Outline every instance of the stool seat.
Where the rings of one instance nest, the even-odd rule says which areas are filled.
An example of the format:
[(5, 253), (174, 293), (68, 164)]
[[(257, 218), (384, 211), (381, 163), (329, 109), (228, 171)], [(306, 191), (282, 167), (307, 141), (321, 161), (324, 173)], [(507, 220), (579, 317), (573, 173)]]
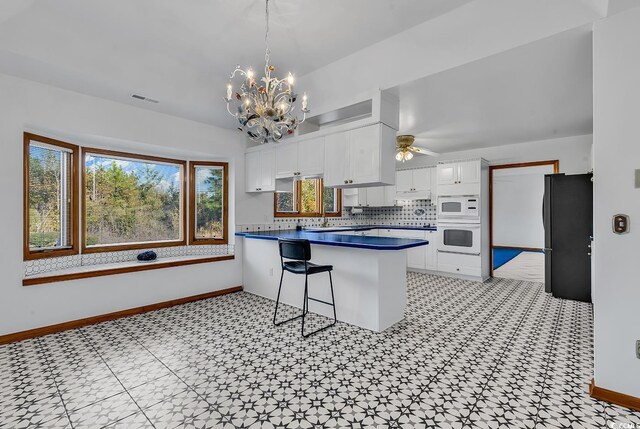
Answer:
[(333, 271), (333, 265), (320, 265), (309, 262), (297, 261), (288, 261), (283, 264), (284, 269), (292, 273), (297, 274), (314, 274), (324, 272)]

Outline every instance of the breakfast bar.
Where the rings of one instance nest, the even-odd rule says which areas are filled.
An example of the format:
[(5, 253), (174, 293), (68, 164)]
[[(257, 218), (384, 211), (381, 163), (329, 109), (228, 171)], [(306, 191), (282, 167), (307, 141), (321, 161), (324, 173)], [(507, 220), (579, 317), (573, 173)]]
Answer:
[[(406, 281), (407, 249), (415, 247), (428, 245), (428, 240), (350, 235), (341, 234), (337, 231), (331, 232), (281, 230), (277, 231), (253, 231), (236, 233), (242, 246), (244, 291), (275, 300), (280, 279), (281, 264), (277, 239), (282, 238), (308, 239), (311, 243), (313, 263), (328, 264), (334, 266), (333, 277), (337, 317), (340, 321), (378, 332), (383, 331), (403, 319), (407, 300)], [(304, 279), (285, 273), (280, 301), (292, 306), (302, 309), (304, 284)], [(309, 295), (324, 301), (331, 301), (328, 276), (317, 275), (309, 277)], [(333, 317), (331, 308), (311, 301), (309, 311), (329, 317)]]

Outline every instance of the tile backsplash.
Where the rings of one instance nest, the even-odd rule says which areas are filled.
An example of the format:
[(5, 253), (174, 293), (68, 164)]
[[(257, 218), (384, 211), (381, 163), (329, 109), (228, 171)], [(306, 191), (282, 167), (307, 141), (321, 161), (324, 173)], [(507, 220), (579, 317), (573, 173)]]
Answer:
[[(339, 218), (333, 217), (327, 217), (329, 226), (372, 225), (372, 224), (421, 226), (427, 224), (435, 225), (436, 221), (436, 206), (432, 206), (430, 200), (416, 200), (412, 201), (406, 201), (393, 207), (356, 207), (356, 211), (361, 211), (361, 213), (352, 213), (352, 207), (343, 207), (343, 216)], [(287, 218), (279, 217), (274, 219), (272, 223), (252, 224), (246, 224), (236, 225), (236, 231), (254, 231), (295, 229), (297, 225), (304, 227), (321, 227), (324, 219), (320, 217), (304, 218)]]

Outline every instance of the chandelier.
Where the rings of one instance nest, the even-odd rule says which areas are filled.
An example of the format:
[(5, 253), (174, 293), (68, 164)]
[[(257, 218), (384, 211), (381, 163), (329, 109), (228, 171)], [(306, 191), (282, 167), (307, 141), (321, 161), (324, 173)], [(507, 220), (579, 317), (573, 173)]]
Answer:
[[(302, 121), (294, 113), (297, 95), (294, 91), (294, 77), (290, 72), (286, 78), (280, 79), (270, 74), (276, 70), (274, 66), (269, 64), (270, 51), (269, 44), (269, 0), (266, 0), (265, 63), (264, 76), (257, 81), (252, 69), (244, 70), (238, 65), (230, 76), (225, 99), (228, 112), (238, 120), (240, 125), (239, 130), (246, 133), (251, 140), (260, 143), (266, 143), (280, 140), (283, 136), (293, 134), (295, 130), (306, 118), (306, 114), (310, 111), (307, 107), (307, 94), (304, 93), (301, 102)], [(237, 76), (240, 81), (239, 89), (234, 93), (233, 81)], [(232, 107), (232, 103), (235, 99), (236, 106)]]

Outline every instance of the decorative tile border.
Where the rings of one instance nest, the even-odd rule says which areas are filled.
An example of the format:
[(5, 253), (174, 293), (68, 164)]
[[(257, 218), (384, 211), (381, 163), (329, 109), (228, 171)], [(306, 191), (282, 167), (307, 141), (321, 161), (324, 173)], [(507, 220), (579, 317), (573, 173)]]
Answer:
[[(125, 251), (120, 251), (86, 254), (26, 261), (24, 263), (25, 277), (48, 272), (57, 271), (74, 267), (98, 265), (132, 261), (136, 260), (138, 254), (147, 250), (129, 250)], [(188, 256), (215, 256), (233, 254), (234, 250), (234, 245), (204, 245), (190, 246), (186, 246), (164, 247), (156, 249), (146, 249), (153, 250), (157, 253), (159, 259), (171, 257)]]
[[(344, 208), (342, 217), (338, 218), (332, 217), (327, 218), (329, 226), (346, 226), (369, 225), (418, 226), (427, 224), (436, 225), (436, 206), (432, 205), (430, 200), (416, 200), (414, 201), (405, 201), (404, 204), (392, 207), (361, 207), (362, 213), (351, 214), (351, 208)], [(324, 221), (323, 217), (299, 218), (289, 218), (277, 217), (272, 223), (252, 224), (242, 224), (236, 225), (236, 231), (244, 232), (249, 231), (287, 230), (295, 229), (298, 225), (302, 227), (321, 227)]]

